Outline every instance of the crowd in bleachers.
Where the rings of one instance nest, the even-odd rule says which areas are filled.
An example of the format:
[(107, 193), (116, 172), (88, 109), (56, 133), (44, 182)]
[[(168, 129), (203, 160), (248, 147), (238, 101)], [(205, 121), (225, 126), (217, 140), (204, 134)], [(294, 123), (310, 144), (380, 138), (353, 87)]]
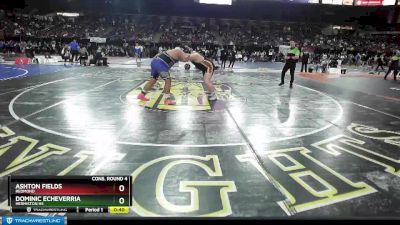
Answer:
[(199, 22), (187, 20), (188, 21), (174, 21), (171, 23), (166, 24), (162, 24), (160, 27), (161, 36), (160, 37), (160, 42), (165, 43), (181, 43), (190, 45), (191, 44), (201, 45), (208, 44), (217, 44), (217, 38), (215, 33), (216, 31), (214, 27), (204, 22)]
[(375, 35), (354, 31), (340, 31), (333, 34), (322, 34), (326, 24), (312, 24), (233, 20), (214, 20), (198, 18), (188, 18), (134, 15), (124, 16), (93, 16), (87, 15), (74, 18), (51, 15), (44, 16), (34, 15), (13, 14), (0, 11), (0, 27), (6, 40), (0, 42), (0, 51), (9, 53), (16, 52), (26, 53), (26, 51), (37, 53), (60, 54), (65, 43), (69, 43), (74, 37), (80, 44), (88, 49), (89, 54), (95, 52), (99, 46), (89, 46), (89, 37), (100, 37), (107, 38), (107, 43), (101, 46), (105, 54), (111, 56), (131, 56), (134, 43), (138, 42), (144, 45), (143, 57), (151, 57), (161, 49), (167, 49), (179, 45), (190, 45), (201, 50), (208, 56), (216, 59), (221, 57), (221, 51), (228, 49), (235, 52), (236, 58), (243, 61), (281, 61), (284, 57), (279, 51), (279, 45), (287, 45), (290, 39), (296, 41), (301, 49), (312, 53), (310, 61), (320, 61), (323, 54), (327, 54), (329, 59), (340, 59), (344, 64), (365, 65), (384, 53), (388, 56), (395, 50), (399, 48), (399, 36), (386, 34)]

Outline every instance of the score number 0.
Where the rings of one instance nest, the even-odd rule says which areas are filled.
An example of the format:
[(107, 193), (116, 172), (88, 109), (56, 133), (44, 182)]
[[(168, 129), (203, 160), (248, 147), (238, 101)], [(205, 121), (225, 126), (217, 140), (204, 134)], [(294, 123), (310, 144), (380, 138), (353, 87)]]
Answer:
[[(125, 190), (125, 186), (124, 185), (120, 185), (118, 189), (119, 189), (120, 192), (124, 192)], [(120, 198), (119, 199), (119, 204), (123, 205), (125, 203), (125, 199), (122, 197)]]

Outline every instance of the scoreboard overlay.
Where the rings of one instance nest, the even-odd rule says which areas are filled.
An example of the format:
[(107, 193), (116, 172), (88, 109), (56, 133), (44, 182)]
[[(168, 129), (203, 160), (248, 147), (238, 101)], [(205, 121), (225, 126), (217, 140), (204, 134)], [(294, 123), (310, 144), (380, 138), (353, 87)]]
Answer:
[(12, 212), (59, 212), (82, 213), (108, 213), (112, 209), (116, 207), (127, 207), (131, 206), (131, 176), (83, 176), (55, 177), (51, 176), (41, 177), (15, 176), (9, 176), (9, 190), (8, 203)]

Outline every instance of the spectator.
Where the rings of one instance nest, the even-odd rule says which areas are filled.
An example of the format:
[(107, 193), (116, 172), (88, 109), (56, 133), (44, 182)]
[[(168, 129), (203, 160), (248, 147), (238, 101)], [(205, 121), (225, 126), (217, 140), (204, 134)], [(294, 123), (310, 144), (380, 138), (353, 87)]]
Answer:
[(236, 60), (236, 51), (234, 50), (230, 50), (228, 54), (229, 54), (229, 63), (228, 68), (233, 68), (234, 65)]
[(379, 66), (381, 69), (382, 70), (384, 70), (383, 66), (384, 64), (384, 56), (383, 54), (379, 56), (378, 55), (376, 62), (377, 60), (377, 64), (378, 64), (375, 70), (376, 71), (378, 71)]
[(225, 49), (224, 48), (221, 52), (221, 68), (225, 69), (226, 67), (226, 62), (228, 58), (228, 51)]
[(76, 40), (75, 38), (70, 44), (70, 48), (72, 57), (71, 61), (72, 63), (78, 61), (79, 49), (79, 45)]
[(216, 60), (219, 65), (220, 63), (221, 53), (221, 49), (222, 48), (218, 47), (216, 55)]
[(123, 40), (123, 48), (125, 56), (129, 57), (130, 56), (129, 51), (129, 46), (128, 42), (124, 39)]
[(64, 59), (64, 66), (66, 66), (67, 59), (69, 62), (70, 58), (71, 55), (69, 46), (67, 44), (65, 45), (64, 46), (61, 52), (62, 59)]
[(20, 42), (19, 47), (20, 45), (20, 50), (22, 54), (25, 54), (26, 46), (27, 48), (27, 44), (24, 40)]
[(96, 65), (100, 66), (100, 65), (104, 66), (108, 66), (107, 59), (105, 56), (105, 52), (104, 52), (103, 48), (99, 47), (98, 48), (94, 57), (95, 66)]
[(309, 53), (307, 52), (303, 52), (302, 57), (302, 61), (301, 72), (303, 72), (303, 67), (304, 69), (304, 71), (307, 72), (307, 66), (309, 58)]
[(86, 60), (88, 60), (89, 54), (86, 48), (87, 47), (82, 47), (80, 50), (80, 65), (84, 64), (82, 65), (86, 66)]

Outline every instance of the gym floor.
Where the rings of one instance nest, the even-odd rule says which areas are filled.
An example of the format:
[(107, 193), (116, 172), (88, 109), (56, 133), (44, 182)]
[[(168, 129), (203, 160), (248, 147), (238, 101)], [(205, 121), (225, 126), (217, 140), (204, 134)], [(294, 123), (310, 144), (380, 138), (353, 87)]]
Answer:
[[(151, 102), (140, 102), (135, 97), (149, 76), (148, 60), (142, 66), (129, 68), (122, 66), (100, 67), (56, 66), (34, 65), (28, 66), (0, 65), (0, 216), (9, 214), (7, 203), (7, 175), (132, 175), (133, 205), (127, 217), (154, 216), (182, 216), (284, 218), (353, 218), (357, 217), (400, 218), (400, 81), (383, 80), (383, 76), (345, 76), (341, 78), (320, 80), (296, 73), (294, 89), (289, 88), (289, 72), (284, 86), (279, 87), (281, 64), (264, 64), (262, 70), (253, 65), (240, 64), (232, 71), (217, 71), (214, 78), (220, 100), (213, 102), (208, 101), (200, 72), (194, 70), (186, 71), (179, 67), (172, 69), (173, 83), (172, 91), (177, 101), (176, 107), (163, 105), (162, 93), (163, 82), (159, 82), (150, 94)], [(70, 217), (107, 217), (111, 215), (87, 215), (77, 214)]]

